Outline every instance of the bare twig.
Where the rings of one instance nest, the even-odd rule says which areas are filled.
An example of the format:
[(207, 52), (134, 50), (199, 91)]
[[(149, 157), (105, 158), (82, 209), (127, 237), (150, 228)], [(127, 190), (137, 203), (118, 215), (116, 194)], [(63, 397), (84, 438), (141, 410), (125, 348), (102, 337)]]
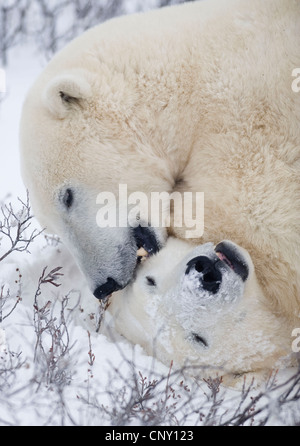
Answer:
[(27, 232), (31, 224), (33, 217), (31, 214), (31, 210), (29, 200), (29, 195), (27, 191), (27, 199), (25, 203), (19, 197), (18, 200), (22, 206), (20, 210), (16, 212), (11, 203), (2, 205), (0, 209), (0, 248), (2, 245), (4, 237), (10, 246), (2, 253), (0, 253), (0, 262), (3, 260), (15, 251), (20, 252), (29, 252), (29, 245), (44, 231), (39, 231), (35, 229), (27, 236)]

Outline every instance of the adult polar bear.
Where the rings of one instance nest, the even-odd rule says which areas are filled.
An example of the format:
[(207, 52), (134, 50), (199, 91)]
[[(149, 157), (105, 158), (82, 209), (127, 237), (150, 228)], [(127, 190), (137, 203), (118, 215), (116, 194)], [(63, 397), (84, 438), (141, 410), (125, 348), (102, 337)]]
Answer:
[[(23, 177), (29, 190), (34, 211), (48, 230), (59, 234), (74, 254), (96, 296), (100, 298), (128, 284), (136, 268), (136, 248), (144, 244), (156, 251), (165, 234), (158, 229), (146, 229), (137, 233), (130, 228), (100, 229), (96, 224), (96, 196), (103, 191), (117, 192), (120, 183), (128, 185), (128, 192), (139, 191), (192, 191), (205, 193), (205, 232), (200, 242), (218, 242), (224, 239), (232, 240), (247, 249), (253, 260), (258, 278), (268, 300), (270, 310), (288, 317), (292, 321), (287, 328), (290, 334), (300, 312), (300, 96), (291, 89), (293, 69), (300, 66), (300, 2), (296, 0), (249, 1), (243, 0), (207, 0), (112, 20), (83, 34), (54, 57), (30, 91), (25, 103), (21, 125), (21, 150)], [(186, 228), (170, 228), (170, 233), (183, 238)]]

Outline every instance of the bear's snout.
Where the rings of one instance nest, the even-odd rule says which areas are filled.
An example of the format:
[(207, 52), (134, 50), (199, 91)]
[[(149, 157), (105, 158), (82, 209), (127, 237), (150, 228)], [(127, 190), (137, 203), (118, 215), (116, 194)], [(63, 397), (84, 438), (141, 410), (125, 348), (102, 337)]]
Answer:
[(94, 295), (97, 299), (102, 300), (109, 296), (115, 292), (122, 289), (123, 287), (118, 284), (114, 279), (110, 278), (108, 278), (106, 283), (96, 288), (95, 292), (94, 290)]
[(211, 259), (205, 256), (199, 256), (194, 258), (187, 263), (186, 275), (190, 274), (193, 270), (199, 273), (199, 279), (201, 283), (203, 289), (211, 293), (216, 294), (220, 287), (222, 280), (222, 272), (218, 267), (218, 263), (219, 259)]
[(133, 229), (134, 238), (136, 243), (137, 249), (143, 248), (150, 255), (155, 254), (159, 251), (161, 247), (153, 230), (151, 227), (144, 227), (140, 225)]

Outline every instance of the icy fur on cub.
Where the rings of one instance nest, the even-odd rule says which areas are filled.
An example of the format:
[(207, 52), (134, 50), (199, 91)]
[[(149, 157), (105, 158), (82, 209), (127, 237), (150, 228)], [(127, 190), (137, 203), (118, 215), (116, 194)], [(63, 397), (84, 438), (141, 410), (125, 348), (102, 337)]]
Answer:
[(207, 376), (217, 372), (231, 382), (231, 377), (251, 372), (257, 377), (269, 372), (275, 366), (286, 365), (292, 362), (291, 354), (284, 347), (288, 342), (283, 327), (284, 320), (268, 311), (263, 293), (257, 281), (252, 261), (248, 252), (231, 242), (225, 241), (215, 246), (209, 243), (196, 247), (184, 241), (170, 238), (164, 248), (156, 255), (148, 259), (139, 266), (135, 280), (124, 290), (114, 294), (109, 309), (116, 329), (130, 341), (141, 344), (148, 353), (155, 356), (168, 366), (172, 360), (176, 367), (191, 366), (190, 371), (196, 376)]

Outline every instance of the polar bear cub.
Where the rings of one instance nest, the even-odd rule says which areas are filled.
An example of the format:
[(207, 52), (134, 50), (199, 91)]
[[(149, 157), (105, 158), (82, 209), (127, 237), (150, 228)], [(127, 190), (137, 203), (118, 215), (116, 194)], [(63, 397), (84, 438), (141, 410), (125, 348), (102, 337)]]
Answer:
[(143, 262), (138, 267), (135, 279), (127, 288), (113, 295), (109, 310), (112, 316), (116, 330), (132, 342), (141, 344), (148, 353), (155, 356), (167, 365), (173, 360), (175, 367), (190, 366), (195, 376), (211, 375), (213, 370), (225, 376), (238, 375), (250, 372), (260, 375), (284, 364), (289, 364), (291, 360), (291, 351), (287, 351), (285, 346), (289, 345), (283, 319), (271, 313), (257, 280), (251, 258), (247, 251), (229, 241), (225, 241), (215, 246), (211, 243), (195, 246), (179, 239), (169, 238), (166, 245), (159, 253)]

